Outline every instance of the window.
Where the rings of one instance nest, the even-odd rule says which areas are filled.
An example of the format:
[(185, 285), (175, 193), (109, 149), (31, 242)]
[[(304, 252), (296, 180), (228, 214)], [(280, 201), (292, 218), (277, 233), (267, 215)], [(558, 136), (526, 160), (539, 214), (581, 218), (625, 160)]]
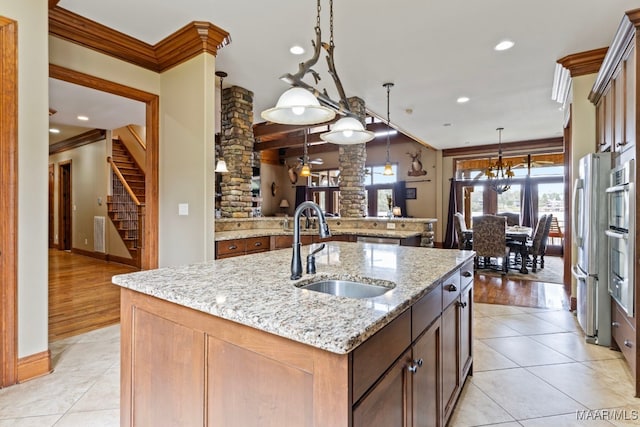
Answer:
[(384, 165), (380, 166), (367, 166), (366, 169), (367, 172), (365, 185), (390, 184), (397, 182), (397, 174), (398, 176), (397, 164), (392, 164), (393, 175), (387, 176), (383, 174), (384, 169)]

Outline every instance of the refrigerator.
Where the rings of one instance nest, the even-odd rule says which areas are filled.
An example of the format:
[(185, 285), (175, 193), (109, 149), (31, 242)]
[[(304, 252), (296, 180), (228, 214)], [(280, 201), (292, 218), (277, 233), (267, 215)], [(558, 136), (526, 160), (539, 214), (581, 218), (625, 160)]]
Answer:
[(605, 234), (607, 227), (607, 198), (605, 190), (609, 185), (609, 175), (611, 168), (611, 153), (592, 153), (580, 159), (578, 167), (578, 175), (574, 182), (572, 218), (573, 240), (577, 250), (576, 262), (572, 267), (572, 274), (577, 283), (577, 315), (578, 321), (585, 334), (587, 342), (604, 346), (609, 346), (611, 342), (611, 302), (608, 290), (608, 263), (607, 238)]

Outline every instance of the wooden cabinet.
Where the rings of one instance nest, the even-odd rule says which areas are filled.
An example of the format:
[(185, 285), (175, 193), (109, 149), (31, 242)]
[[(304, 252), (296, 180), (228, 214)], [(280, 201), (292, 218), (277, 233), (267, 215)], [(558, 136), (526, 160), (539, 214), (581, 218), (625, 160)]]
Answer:
[(263, 236), (257, 237), (239, 239), (225, 240), (216, 242), (216, 259), (227, 258), (242, 255), (262, 252), (270, 250), (270, 240), (269, 236)]
[[(335, 354), (127, 289), (122, 289), (121, 312), (122, 334), (121, 423), (124, 427), (139, 425), (223, 425), (372, 427), (407, 426), (445, 426), (455, 404), (472, 362), (471, 307), (473, 278), (464, 274), (473, 267), (468, 263), (446, 278), (392, 321), (348, 354)], [(457, 292), (445, 286), (453, 284), (457, 285)], [(442, 312), (444, 301), (449, 303)]]

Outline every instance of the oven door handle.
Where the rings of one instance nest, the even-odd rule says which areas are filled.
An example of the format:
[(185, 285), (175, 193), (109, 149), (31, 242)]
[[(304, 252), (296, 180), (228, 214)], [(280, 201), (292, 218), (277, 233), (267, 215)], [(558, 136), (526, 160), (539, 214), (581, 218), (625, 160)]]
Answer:
[(604, 191), (607, 193), (612, 193), (624, 191), (629, 191), (629, 184), (627, 183), (625, 184), (619, 185), (611, 187), (609, 187)]
[(583, 273), (579, 270), (577, 265), (573, 265), (572, 268), (571, 272), (575, 279), (578, 280), (585, 280), (589, 277), (588, 275)]
[(628, 240), (628, 233), (623, 233), (617, 232), (610, 230), (605, 230), (605, 234), (610, 237), (618, 239), (621, 239)]

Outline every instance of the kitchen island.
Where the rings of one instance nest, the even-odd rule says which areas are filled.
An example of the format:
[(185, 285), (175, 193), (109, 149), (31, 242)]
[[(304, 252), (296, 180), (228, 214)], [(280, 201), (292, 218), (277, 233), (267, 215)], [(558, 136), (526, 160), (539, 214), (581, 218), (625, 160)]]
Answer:
[[(279, 250), (204, 263), (115, 276), (112, 281), (122, 287), (122, 342), (121, 425), (328, 426), (421, 424), (426, 416), (444, 423), (450, 414), (465, 378), (471, 369), (472, 252), (358, 243), (331, 242), (316, 257), (317, 275), (305, 275), (298, 281), (289, 281), (291, 250)], [(295, 287), (322, 278), (345, 279), (394, 287), (382, 296), (364, 299), (343, 298)]]

